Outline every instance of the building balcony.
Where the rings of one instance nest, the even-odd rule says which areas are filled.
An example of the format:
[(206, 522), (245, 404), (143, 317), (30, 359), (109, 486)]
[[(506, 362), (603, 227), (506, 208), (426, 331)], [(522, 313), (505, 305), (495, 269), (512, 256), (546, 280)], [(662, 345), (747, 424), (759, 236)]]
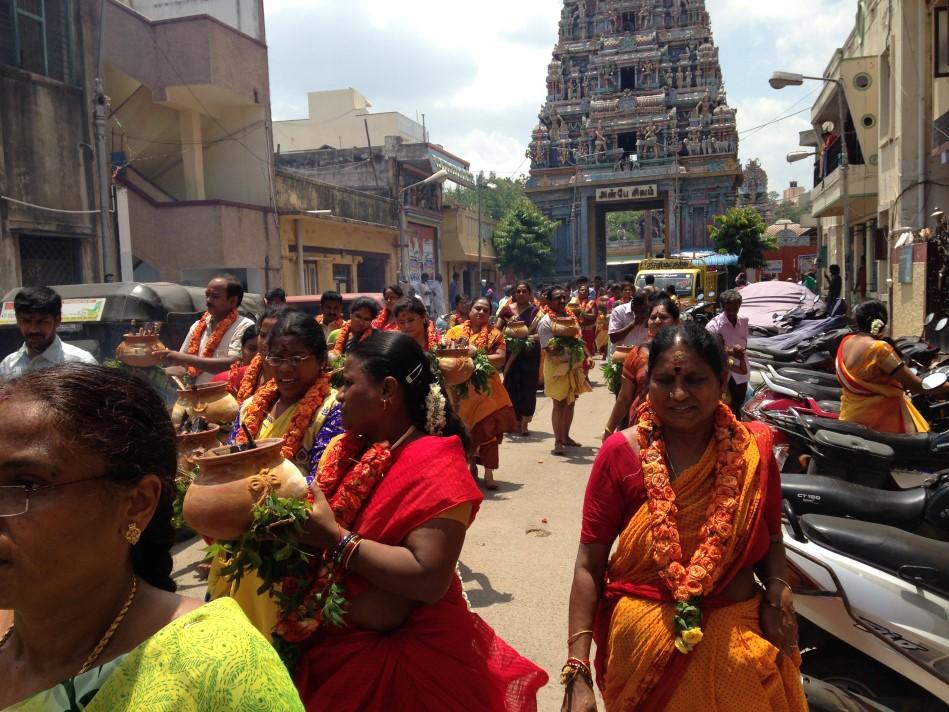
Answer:
[[(849, 195), (850, 211), (852, 217), (873, 214), (877, 212), (878, 175), (876, 166), (861, 164), (849, 165), (847, 185)], [(842, 171), (838, 167), (811, 190), (811, 213), (814, 218), (821, 218), (843, 215), (843, 182), (841, 178)]]

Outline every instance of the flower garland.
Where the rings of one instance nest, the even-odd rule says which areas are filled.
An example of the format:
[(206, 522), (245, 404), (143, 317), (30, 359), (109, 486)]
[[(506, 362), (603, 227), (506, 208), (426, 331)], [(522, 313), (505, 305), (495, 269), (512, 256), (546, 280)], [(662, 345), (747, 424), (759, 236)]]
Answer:
[(426, 343), (425, 351), (429, 352), (438, 347), (441, 339), (441, 335), (438, 332), (432, 320), (427, 320)]
[[(226, 333), (238, 318), (237, 310), (233, 310), (216, 325), (200, 355), (205, 358), (212, 358)], [(207, 328), (210, 317), (210, 312), (205, 312), (198, 321), (193, 331), (185, 353), (192, 355), (199, 355), (200, 345), (201, 340)], [(188, 375), (194, 380), (199, 376), (200, 370), (192, 366), (187, 368)]]
[(260, 354), (256, 354), (248, 366), (236, 392), (235, 397), (239, 404), (244, 402), (248, 398), (252, 396), (256, 390), (259, 383), (259, 379), (264, 365), (264, 357)]
[(330, 332), (341, 328), (347, 322), (341, 317), (339, 317), (335, 320), (329, 324), (325, 324), (325, 315), (321, 314), (316, 317), (317, 323), (324, 327), (328, 327)]
[(747, 430), (740, 426), (728, 406), (720, 405), (715, 415), (714, 436), (717, 448), (713, 494), (706, 511), (706, 520), (699, 532), (698, 544), (687, 566), (682, 565), (683, 554), (676, 519), (676, 496), (670, 482), (667, 455), (662, 437), (662, 427), (651, 404), (647, 402), (639, 409), (637, 430), (647, 496), (652, 536), (652, 558), (660, 568), (660, 577), (672, 593), (676, 602), (675, 631), (675, 648), (682, 653), (688, 653), (702, 640), (700, 599), (712, 591), (728, 541), (734, 534), (733, 522), (746, 469), (743, 453), (749, 442), (750, 436)]
[(235, 361), (229, 366), (227, 382), (229, 393), (236, 398), (238, 392), (242, 381), (242, 372), (243, 367), (240, 361)]
[(446, 400), (441, 387), (436, 380), (429, 386), (429, 392), (426, 397), (426, 425), (425, 430), (431, 435), (441, 436), (446, 425)]
[[(333, 350), (340, 354), (343, 354), (345, 350), (345, 346), (348, 340), (351, 329), (351, 321), (346, 321), (342, 328), (340, 330), (335, 343)], [(371, 327), (364, 330), (359, 339), (359, 342), (363, 341), (371, 335), (374, 327)], [(373, 320), (373, 325), (376, 323)]]
[[(302, 444), (303, 437), (311, 422), (315, 413), (322, 405), (330, 393), (329, 375), (321, 375), (308, 390), (300, 402), (285, 436), (281, 454), (284, 458), (293, 461)], [(250, 432), (251, 436), (257, 437), (267, 414), (279, 396), (276, 380), (272, 379), (257, 391), (243, 416), (242, 423)], [(235, 437), (235, 445), (247, 442), (247, 436), (242, 427)]]
[(486, 323), (479, 331), (473, 340), (471, 337), (472, 328), (470, 320), (462, 324), (463, 336), (471, 345), (474, 345), (477, 349), (487, 351), (490, 344), (492, 333), (492, 329), (491, 325)]
[[(345, 601), (339, 582), (345, 570), (334, 561), (332, 551), (324, 551), (319, 561), (314, 564), (318, 568), (314, 577), (311, 570), (302, 575), (290, 576), (281, 581), (279, 597), (281, 605), (280, 615), (274, 630), (274, 643), (287, 659), (293, 651), (287, 649), (305, 641), (325, 622), (340, 626), (344, 624), (343, 617)], [(366, 448), (361, 436), (346, 432), (331, 444), (317, 476), (317, 483), (326, 497), (340, 527), (351, 528), (368, 499), (391, 465), (392, 453), (387, 443), (378, 443)]]
[(394, 323), (392, 324), (389, 323), (390, 313), (387, 307), (384, 307), (378, 316), (372, 321), (372, 325), (376, 330), (385, 331), (391, 331), (398, 330), (398, 325)]

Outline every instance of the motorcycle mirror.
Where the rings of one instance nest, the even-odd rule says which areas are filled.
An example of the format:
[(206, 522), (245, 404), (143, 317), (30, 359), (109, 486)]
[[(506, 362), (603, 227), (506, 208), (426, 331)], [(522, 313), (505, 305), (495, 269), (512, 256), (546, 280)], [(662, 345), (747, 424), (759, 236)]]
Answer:
[(708, 295), (708, 299), (714, 299), (716, 296), (716, 292), (712, 291), (710, 291)]
[(929, 326), (935, 318), (935, 314), (933, 313), (929, 313), (925, 318), (924, 322), (924, 326)]
[(949, 382), (949, 374), (941, 371), (932, 373), (922, 379), (922, 385), (924, 390), (929, 391), (937, 389)]
[(936, 332), (940, 332), (944, 330), (949, 322), (949, 317), (943, 317), (936, 323), (935, 330)]

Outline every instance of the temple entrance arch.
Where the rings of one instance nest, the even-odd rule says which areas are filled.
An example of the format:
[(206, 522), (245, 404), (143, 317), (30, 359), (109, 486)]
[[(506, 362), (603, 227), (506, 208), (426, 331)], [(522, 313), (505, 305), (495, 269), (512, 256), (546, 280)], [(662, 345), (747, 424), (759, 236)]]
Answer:
[(594, 195), (589, 226), (589, 244), (598, 248), (598, 255), (591, 255), (590, 263), (594, 265), (606, 265), (607, 279), (621, 279), (624, 275), (636, 272), (636, 265), (643, 259), (666, 253), (670, 240), (670, 223), (666, 192), (658, 192), (654, 198), (645, 199), (597, 201)]

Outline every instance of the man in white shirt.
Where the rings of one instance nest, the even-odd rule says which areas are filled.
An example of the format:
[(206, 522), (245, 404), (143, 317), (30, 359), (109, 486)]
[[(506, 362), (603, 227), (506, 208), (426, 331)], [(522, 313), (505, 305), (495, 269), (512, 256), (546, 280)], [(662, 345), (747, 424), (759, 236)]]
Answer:
[(432, 307), (433, 311), (432, 316), (434, 317), (443, 315), (447, 313), (447, 306), (445, 302), (445, 294), (443, 284), (443, 276), (437, 272), (434, 280), (431, 284), (432, 294)]
[(747, 393), (749, 378), (746, 354), (749, 319), (738, 315), (742, 302), (742, 297), (739, 291), (731, 289), (724, 292), (720, 297), (723, 311), (711, 320), (706, 327), (708, 331), (719, 336), (729, 358), (730, 376), (728, 385), (732, 410), (736, 417), (741, 420), (741, 411)]
[[(164, 365), (185, 367), (196, 384), (209, 383), (215, 374), (228, 370), (231, 364), (241, 357), (241, 338), (245, 330), (254, 324), (252, 320), (238, 315), (237, 310), (243, 300), (244, 290), (242, 284), (233, 275), (222, 275), (210, 280), (206, 290), (206, 301), (207, 311), (190, 329), (179, 351), (167, 351), (164, 360)], [(200, 338), (195, 336), (200, 329)]]
[(68, 362), (98, 363), (89, 352), (62, 341), (55, 331), (61, 322), (62, 298), (50, 287), (26, 287), (17, 293), (14, 299), (14, 307), (17, 324), (24, 342), (20, 349), (10, 354), (0, 362), (0, 382), (12, 380), (29, 372), (51, 367)]
[(637, 346), (645, 342), (648, 337), (647, 330), (648, 326), (649, 304), (648, 297), (645, 292), (639, 291), (634, 296), (632, 300), (625, 304), (618, 304), (614, 306), (610, 316), (608, 331), (610, 342), (615, 346)]

